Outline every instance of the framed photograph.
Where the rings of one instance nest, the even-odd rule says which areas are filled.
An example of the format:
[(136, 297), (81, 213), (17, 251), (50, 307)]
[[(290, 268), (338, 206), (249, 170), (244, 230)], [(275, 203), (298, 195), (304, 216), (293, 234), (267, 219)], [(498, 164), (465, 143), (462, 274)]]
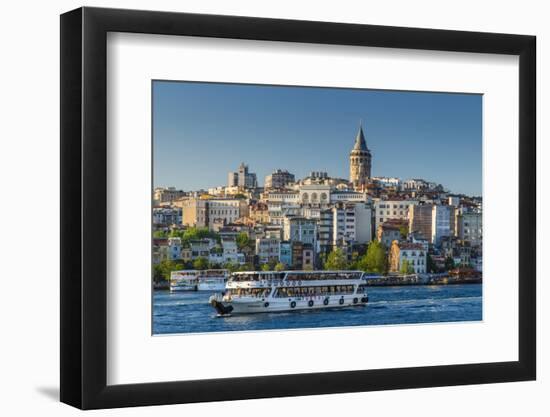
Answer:
[(226, 16), (93, 8), (84, 7), (61, 15), (61, 401), (85, 409), (291, 396), (531, 380), (536, 378), (535, 37), (531, 36)]

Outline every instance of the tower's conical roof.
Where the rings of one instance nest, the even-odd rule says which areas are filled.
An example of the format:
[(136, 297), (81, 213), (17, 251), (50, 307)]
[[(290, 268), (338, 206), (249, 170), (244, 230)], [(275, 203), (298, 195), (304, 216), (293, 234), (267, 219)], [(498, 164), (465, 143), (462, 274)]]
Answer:
[(354, 146), (353, 150), (368, 151), (368, 150), (362, 127), (362, 125), (360, 125), (359, 130), (356, 137)]

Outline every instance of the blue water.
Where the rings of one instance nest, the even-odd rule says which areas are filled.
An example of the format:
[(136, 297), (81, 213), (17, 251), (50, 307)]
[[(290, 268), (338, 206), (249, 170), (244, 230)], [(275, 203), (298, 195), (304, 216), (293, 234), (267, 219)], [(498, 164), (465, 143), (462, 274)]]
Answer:
[(414, 323), (423, 323), (469, 321), (477, 321), (482, 319), (482, 284), (466, 284), (462, 285), (379, 287), (368, 288), (369, 302), (366, 307), (351, 307), (340, 309), (253, 314), (227, 317), (217, 317), (215, 311), (208, 303), (208, 299), (211, 294), (207, 292), (189, 292), (171, 293), (167, 291), (155, 291), (153, 297), (153, 334), (192, 333), (307, 328)]

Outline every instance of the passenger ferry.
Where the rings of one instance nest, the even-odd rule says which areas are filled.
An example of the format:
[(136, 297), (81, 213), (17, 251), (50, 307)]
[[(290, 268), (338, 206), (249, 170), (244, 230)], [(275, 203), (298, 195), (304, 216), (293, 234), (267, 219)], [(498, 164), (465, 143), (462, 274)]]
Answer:
[(186, 270), (174, 271), (171, 273), (170, 286), (170, 290), (175, 292), (178, 291), (223, 291), (229, 276), (229, 271), (220, 269), (218, 270)]
[(170, 278), (170, 292), (185, 291), (196, 291), (198, 283), (198, 275), (199, 271), (195, 270), (182, 270), (178, 271), (172, 271)]
[(225, 290), (225, 287), (229, 277), (229, 270), (218, 269), (216, 270), (210, 270), (200, 271), (198, 278), (197, 289), (199, 291), (221, 291)]
[(239, 314), (334, 308), (353, 306), (363, 306), (367, 304), (368, 298), (366, 287), (366, 279), (367, 275), (360, 271), (293, 271), (271, 272), (238, 272), (232, 273), (226, 285), (225, 292), (211, 296), (209, 302), (216, 310), (220, 316)]

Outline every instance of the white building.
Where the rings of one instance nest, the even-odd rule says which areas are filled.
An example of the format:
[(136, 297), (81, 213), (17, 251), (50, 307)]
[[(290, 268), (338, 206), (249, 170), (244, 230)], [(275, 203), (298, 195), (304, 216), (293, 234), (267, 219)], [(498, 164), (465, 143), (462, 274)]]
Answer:
[(298, 190), (299, 194), (299, 202), (303, 205), (309, 204), (314, 205), (325, 206), (329, 204), (331, 200), (331, 185), (315, 184), (312, 185), (303, 185), (299, 186)]
[(256, 255), (258, 256), (258, 260), (260, 264), (264, 264), (273, 261), (278, 262), (280, 258), (280, 239), (274, 238), (264, 238), (256, 238)]
[(389, 220), (408, 220), (409, 216), (409, 207), (412, 205), (417, 205), (419, 201), (413, 200), (378, 200), (374, 202), (375, 216), (375, 228), (377, 231), (378, 226)]
[(380, 186), (386, 188), (390, 188), (401, 189), (402, 183), (401, 179), (396, 177), (373, 177), (374, 182), (378, 184)]
[(209, 258), (210, 252), (215, 246), (216, 244), (215, 240), (207, 238), (203, 239), (192, 240), (189, 242), (190, 246), (190, 251), (191, 259), (194, 260), (198, 258)]
[(339, 203), (333, 207), (321, 211), (318, 221), (318, 234), (320, 250), (324, 252), (330, 252), (334, 246), (350, 245), (358, 243), (363, 244), (372, 241), (372, 210), (370, 205), (366, 203)]
[(271, 191), (264, 193), (263, 198), (264, 201), (269, 204), (286, 204), (297, 205), (300, 201), (300, 195), (298, 191)]
[(168, 238), (168, 256), (170, 260), (177, 260), (181, 259), (182, 249), (182, 242), (180, 238), (178, 237), (172, 237)]
[(339, 190), (337, 191), (333, 191), (330, 196), (331, 203), (346, 202), (352, 202), (357, 203), (364, 202), (368, 202), (369, 200), (368, 196), (366, 192), (355, 191), (349, 190)]
[(427, 267), (427, 251), (420, 244), (405, 242), (398, 242), (396, 239), (392, 244), (390, 250), (390, 272), (401, 272), (404, 267), (405, 262), (415, 273), (420, 274), (426, 273)]

